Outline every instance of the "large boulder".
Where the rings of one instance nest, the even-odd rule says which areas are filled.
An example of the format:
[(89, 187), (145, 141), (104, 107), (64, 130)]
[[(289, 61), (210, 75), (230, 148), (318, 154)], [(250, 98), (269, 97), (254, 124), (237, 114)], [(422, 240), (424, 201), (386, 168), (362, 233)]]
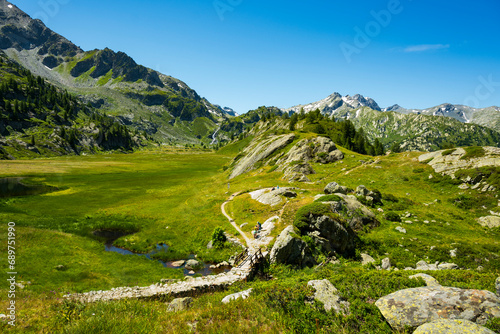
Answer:
[(376, 219), (376, 215), (356, 198), (355, 196), (350, 195), (346, 195), (339, 193), (335, 193), (343, 200), (340, 202), (332, 202), (331, 207), (332, 211), (340, 215), (349, 222), (349, 226), (352, 230), (357, 231), (362, 231), (366, 226), (371, 229), (375, 228), (380, 226), (380, 222)]
[(403, 330), (405, 326), (416, 327), (426, 323), (441, 319), (462, 319), (472, 321), (482, 325), (492, 318), (500, 317), (500, 298), (491, 292), (483, 290), (459, 289), (460, 288), (438, 286), (437, 285), (424, 287), (407, 289), (398, 291), (377, 300), (376, 304), (385, 318), (394, 329), (399, 330)]
[(348, 314), (349, 312), (349, 308), (350, 304), (345, 300), (339, 296), (339, 292), (329, 280), (325, 279), (323, 280), (313, 280), (308, 282), (308, 286), (312, 286), (314, 288), (315, 292), (313, 299), (322, 303), (326, 312), (333, 310), (335, 313)]
[(316, 216), (315, 214), (311, 214), (309, 217), (309, 225), (300, 230), (302, 234), (306, 234), (314, 240), (317, 245), (321, 246), (322, 249), (328, 253), (333, 253), (335, 252), (343, 254), (349, 254), (353, 252), (355, 248), (355, 242), (357, 238), (353, 230), (342, 221), (339, 217), (323, 215)]
[(304, 267), (302, 266), (314, 265), (314, 260), (312, 257), (311, 252), (306, 242), (299, 238), (297, 236), (294, 232), (294, 226), (289, 226), (284, 229), (278, 237), (270, 253), (270, 263), (276, 263), (289, 264)]
[(304, 139), (295, 144), (292, 148), (285, 156), (278, 161), (278, 164), (287, 165), (293, 162), (301, 161), (304, 162), (312, 161), (322, 163), (331, 163), (343, 159), (344, 157), (343, 153), (338, 149), (331, 139), (324, 137), (314, 137), (316, 138)]
[(333, 194), (337, 193), (346, 194), (350, 191), (349, 190), (347, 187), (339, 185), (338, 183), (334, 182), (330, 182), (324, 189), (324, 193), (327, 194)]
[(462, 334), (466, 333), (483, 334), (494, 334), (494, 332), (484, 327), (467, 320), (459, 320), (442, 319), (424, 324), (417, 328), (412, 334), (437, 334), (441, 333), (452, 334)]

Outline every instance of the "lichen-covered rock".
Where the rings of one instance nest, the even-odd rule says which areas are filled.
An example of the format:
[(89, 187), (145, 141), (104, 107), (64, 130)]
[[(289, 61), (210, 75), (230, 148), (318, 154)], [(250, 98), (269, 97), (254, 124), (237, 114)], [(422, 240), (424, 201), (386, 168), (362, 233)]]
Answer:
[(175, 299), (168, 305), (167, 310), (169, 312), (175, 312), (189, 309), (193, 300), (190, 296), (185, 298), (179, 298)]
[(347, 187), (339, 185), (339, 184), (335, 182), (330, 182), (324, 189), (324, 193), (327, 194), (332, 194), (336, 193), (347, 194), (349, 190)]
[(499, 296), (500, 298), (500, 278), (499, 276), (496, 280), (495, 284), (497, 296)]
[(331, 206), (333, 212), (343, 216), (347, 220), (349, 221), (349, 227), (354, 231), (362, 231), (366, 227), (372, 229), (380, 226), (380, 222), (376, 218), (375, 214), (373, 212), (360, 202), (359, 202), (355, 196), (350, 195), (346, 195), (339, 193), (335, 194), (342, 198), (342, 201), (335, 205)]
[(190, 260), (186, 261), (185, 266), (186, 269), (191, 270), (196, 268), (200, 266), (200, 263), (196, 260), (192, 259), (188, 259)]
[(301, 266), (313, 265), (314, 263), (311, 253), (306, 243), (292, 234), (294, 234), (294, 226), (289, 226), (284, 229), (278, 237), (270, 253), (270, 263), (280, 263)]
[(480, 225), (484, 227), (493, 228), (500, 227), (500, 217), (498, 216), (487, 216), (483, 217), (477, 218)]
[(422, 278), (428, 287), (429, 286), (441, 286), (437, 280), (433, 277), (427, 274), (421, 273), (410, 276), (409, 278), (412, 279)]
[(375, 263), (375, 259), (369, 255), (364, 253), (361, 254), (362, 261), (362, 265), (367, 265), (371, 263)]
[(329, 253), (337, 252), (340, 253), (350, 253), (354, 251), (356, 238), (354, 231), (347, 226), (344, 226), (343, 222), (337, 219), (324, 215), (315, 216), (314, 214), (309, 217), (309, 225), (300, 231), (304, 234), (306, 234), (314, 240), (316, 244), (321, 246), (323, 250)]
[(494, 332), (484, 327), (467, 320), (459, 320), (442, 319), (424, 324), (417, 328), (412, 334), (463, 334), (467, 333), (480, 334), (494, 334)]
[(223, 298), (221, 302), (224, 304), (226, 304), (232, 301), (236, 300), (240, 298), (243, 299), (247, 299), (251, 293), (253, 289), (251, 288), (249, 289), (244, 291), (229, 295)]
[(491, 318), (500, 317), (500, 298), (490, 291), (462, 289), (452, 287), (434, 286), (423, 287), (401, 290), (379, 299), (376, 304), (385, 318), (394, 329), (404, 329), (405, 326), (416, 327), (429, 322), (441, 319), (463, 319), (473, 321), (479, 324), (484, 324)]
[(331, 139), (324, 137), (314, 137), (316, 138), (304, 139), (298, 142), (283, 158), (278, 161), (278, 164), (285, 165), (299, 161), (305, 162), (312, 161), (323, 163), (329, 163), (343, 159), (344, 155), (336, 146)]
[(390, 270), (391, 268), (391, 263), (389, 258), (384, 258), (382, 261), (381, 268), (384, 270)]
[(325, 279), (323, 280), (313, 280), (308, 282), (308, 286), (312, 286), (315, 290), (315, 293), (313, 299), (322, 303), (326, 312), (333, 310), (335, 313), (348, 314), (349, 312), (349, 308), (350, 304), (345, 300), (339, 296), (339, 292), (329, 280)]
[(241, 157), (237, 162), (230, 176), (230, 179), (234, 178), (255, 168), (255, 164), (260, 161), (262, 161), (270, 156), (275, 152), (283, 148), (289, 144), (294, 141), (295, 135), (293, 134), (286, 134), (288, 135), (274, 136), (257, 143), (253, 145), (247, 147), (244, 152), (245, 156)]

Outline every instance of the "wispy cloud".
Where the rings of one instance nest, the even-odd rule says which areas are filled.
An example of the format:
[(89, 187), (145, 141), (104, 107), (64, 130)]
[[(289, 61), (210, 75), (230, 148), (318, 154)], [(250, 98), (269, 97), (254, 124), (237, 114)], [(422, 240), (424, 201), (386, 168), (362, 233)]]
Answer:
[(410, 53), (415, 52), (422, 52), (439, 50), (451, 48), (449, 44), (425, 44), (423, 45), (418, 45), (410, 46), (404, 49), (404, 52)]

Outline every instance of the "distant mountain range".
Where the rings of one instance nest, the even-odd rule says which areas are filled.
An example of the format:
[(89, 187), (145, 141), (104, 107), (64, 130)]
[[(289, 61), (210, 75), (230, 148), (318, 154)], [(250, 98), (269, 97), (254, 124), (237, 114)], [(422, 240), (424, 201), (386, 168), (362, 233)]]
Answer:
[(500, 107), (493, 106), (491, 107), (478, 109), (462, 105), (455, 105), (447, 103), (427, 109), (407, 109), (402, 107), (397, 104), (387, 108), (382, 108), (371, 98), (357, 94), (353, 96), (343, 96), (338, 93), (334, 93), (326, 98), (319, 101), (303, 105), (296, 106), (282, 110), (291, 114), (295, 112), (299, 112), (303, 109), (305, 113), (318, 109), (324, 114), (339, 118), (353, 117), (347, 112), (364, 107), (368, 107), (376, 111), (389, 112), (396, 112), (406, 114), (437, 116), (451, 117), (463, 123), (472, 123), (488, 127), (500, 132)]
[(87, 51), (83, 50), (65, 38), (49, 29), (39, 19), (33, 19), (14, 5), (4, 0), (0, 0), (0, 50), (29, 70), (36, 76), (40, 76), (78, 96), (83, 100), (102, 112), (111, 114), (118, 117), (121, 123), (147, 133), (158, 141), (170, 143), (210, 143), (212, 135), (220, 122), (237, 114), (231, 109), (218, 106), (201, 97), (184, 82), (138, 64), (126, 54), (108, 49)]

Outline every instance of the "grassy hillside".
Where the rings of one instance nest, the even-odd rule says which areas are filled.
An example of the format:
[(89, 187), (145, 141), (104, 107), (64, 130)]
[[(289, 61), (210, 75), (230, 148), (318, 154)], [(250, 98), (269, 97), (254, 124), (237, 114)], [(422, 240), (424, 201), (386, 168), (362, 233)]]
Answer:
[[(339, 263), (301, 270), (283, 266), (271, 266), (268, 272), (274, 279), (238, 283), (227, 291), (198, 296), (190, 310), (176, 313), (165, 312), (165, 300), (135, 300), (84, 305), (62, 300), (63, 293), (95, 290), (127, 285), (149, 285), (162, 279), (182, 277), (180, 270), (169, 270), (143, 257), (104, 252), (104, 244), (90, 232), (97, 229), (120, 229), (137, 233), (119, 238), (114, 244), (133, 250), (147, 252), (160, 242), (171, 246), (163, 256), (167, 259), (182, 259), (193, 253), (206, 260), (223, 260), (237, 249), (207, 250), (206, 246), (215, 227), (219, 226), (231, 233), (236, 233), (220, 212), (220, 205), (232, 193), (288, 184), (281, 179), (282, 174), (266, 166), (233, 179), (227, 189), (228, 172), (222, 170), (249, 140), (226, 148), (218, 154), (192, 151), (152, 151), (123, 155), (119, 154), (0, 162), (0, 172), (2, 177), (29, 176), (29, 182), (57, 187), (57, 191), (39, 195), (1, 199), (0, 220), (16, 222), (19, 279), (32, 284), (18, 291), (18, 326), (13, 329), (2, 323), (4, 332), (122, 333), (127, 332), (188, 332), (194, 325), (199, 332), (285, 332), (394, 333), (373, 303), (379, 297), (406, 287), (423, 286), (423, 281), (407, 279), (414, 271), (377, 271), (373, 266), (361, 267), (358, 257), (340, 259)], [(431, 272), (443, 285), (494, 290), (494, 281), (500, 274), (500, 230), (482, 228), (474, 219), (496, 208), (496, 193), (479, 194), (476, 190), (460, 190), (453, 180), (434, 174), (431, 167), (416, 161), (417, 153), (405, 153), (373, 158), (342, 149), (345, 156), (343, 161), (328, 165), (311, 163), (317, 173), (309, 176), (313, 182), (290, 184), (298, 188), (298, 197), (289, 201), (283, 211), (283, 220), (273, 235), (292, 222), (298, 209), (312, 201), (328, 182), (334, 181), (352, 188), (362, 184), (371, 189), (378, 189), (383, 195), (383, 212), (373, 209), (381, 223), (380, 227), (360, 234), (361, 243), (355, 254), (366, 251), (379, 262), (387, 256), (400, 270), (421, 260), (455, 263), (468, 270)], [(307, 280), (328, 278), (351, 304), (351, 316), (335, 316), (303, 303), (311, 292)], [(250, 225), (276, 214), (283, 207), (272, 208), (255, 202), (247, 195), (241, 195), (226, 207), (239, 225), (247, 221)], [(249, 299), (226, 305), (219, 303), (224, 295), (253, 287), (254, 292)], [(460, 194), (475, 198), (484, 206), (464, 209), (454, 204)], [(384, 218), (387, 212), (412, 215), (399, 224)], [(3, 242), (1, 253), (5, 267), (6, 246)], [(401, 225), (408, 231), (404, 235), (394, 229)], [(0, 303), (0, 308), (5, 309), (8, 301), (4, 298)], [(7, 230), (3, 227), (0, 236), (5, 241)], [(487, 325), (498, 331), (498, 322)], [(450, 252), (456, 248), (457, 257), (451, 257)], [(7, 295), (3, 284), (0, 293)]]

